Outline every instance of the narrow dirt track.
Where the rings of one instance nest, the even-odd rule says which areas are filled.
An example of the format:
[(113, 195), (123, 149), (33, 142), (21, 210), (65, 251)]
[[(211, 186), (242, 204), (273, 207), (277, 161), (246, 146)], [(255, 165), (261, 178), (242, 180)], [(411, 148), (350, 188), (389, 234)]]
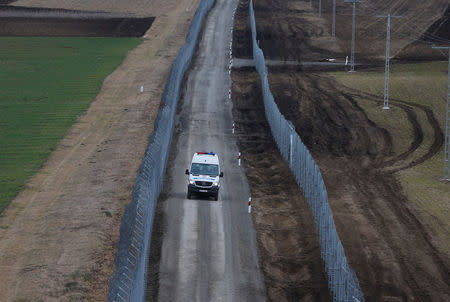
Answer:
[[(99, 94), (88, 110), (71, 129), (37, 175), (30, 180), (26, 187), (0, 216), (0, 294), (0, 301), (69, 301), (78, 300), (105, 301), (118, 239), (121, 216), (126, 205), (130, 200), (134, 180), (152, 129), (164, 85), (172, 63), (185, 38), (191, 19), (198, 5), (199, 0), (105, 1), (68, 1), (19, 1), (13, 4), (74, 9), (99, 10), (137, 13), (157, 17), (143, 43), (130, 53), (120, 67), (106, 79)], [(140, 84), (145, 86), (144, 94), (138, 94)]]

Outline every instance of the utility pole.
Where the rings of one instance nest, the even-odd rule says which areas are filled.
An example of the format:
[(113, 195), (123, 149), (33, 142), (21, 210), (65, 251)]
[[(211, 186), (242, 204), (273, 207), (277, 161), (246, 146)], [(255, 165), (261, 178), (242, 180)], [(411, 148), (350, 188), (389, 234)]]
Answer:
[(336, 15), (336, 0), (333, 0), (333, 4), (332, 17), (332, 36), (334, 39), (335, 35), (335, 31)]
[(437, 49), (444, 49), (448, 50), (449, 59), (448, 64), (448, 80), (447, 93), (446, 112), (445, 135), (444, 157), (443, 178), (448, 181), (450, 181), (450, 167), (449, 163), (450, 157), (449, 159), (450, 147), (450, 92), (450, 46), (443, 47), (443, 46), (437, 47), (439, 46), (432, 46), (432, 48)]
[(375, 17), (382, 18), (387, 18), (387, 26), (386, 47), (386, 53), (385, 72), (385, 76), (384, 97), (384, 104), (383, 109), (388, 111), (389, 107), (389, 85), (390, 63), (390, 36), (391, 18), (401, 18), (401, 16), (393, 16), (390, 14), (386, 15), (378, 15)]
[(319, 8), (318, 6), (319, 13), (319, 17), (323, 16), (322, 15), (322, 2), (323, 1), (319, 0)]
[(350, 68), (350, 72), (354, 72), (355, 56), (354, 51), (355, 53), (355, 41), (356, 21), (356, 3), (358, 2), (362, 2), (362, 0), (344, 0), (344, 2), (352, 2), (353, 4), (352, 23), (352, 40), (351, 53)]

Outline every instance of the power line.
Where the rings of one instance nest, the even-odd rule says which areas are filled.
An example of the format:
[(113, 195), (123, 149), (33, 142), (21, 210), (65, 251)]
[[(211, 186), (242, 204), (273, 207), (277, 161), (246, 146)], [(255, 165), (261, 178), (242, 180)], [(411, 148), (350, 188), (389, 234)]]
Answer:
[(387, 24), (386, 45), (386, 54), (385, 73), (385, 77), (384, 98), (384, 104), (383, 109), (389, 109), (389, 85), (390, 63), (390, 44), (391, 22), (391, 18), (401, 18), (401, 16), (393, 16), (390, 14), (386, 15), (378, 15), (375, 17), (380, 18), (387, 18)]
[[(406, 27), (421, 35), (421, 37), (420, 39), (426, 38), (432, 41), (444, 44), (450, 44), (450, 40), (446, 39), (447, 38), (440, 37), (431, 33), (427, 33), (426, 30), (423, 31), (415, 27), (413, 27), (407, 24), (401, 24)], [(423, 40), (425, 42), (429, 42), (424, 40)]]
[[(417, 20), (417, 15), (414, 15), (413, 18), (409, 18), (401, 24), (400, 28), (405, 26), (411, 30), (416, 34), (419, 34), (421, 38), (416, 40), (423, 40), (422, 37), (431, 40), (431, 42), (423, 41), (430, 44), (434, 42), (437, 43), (441, 43), (450, 44), (450, 40), (427, 32), (426, 29), (420, 29), (416, 27), (409, 25), (410, 23), (414, 25)], [(384, 9), (375, 7), (373, 3), (369, 2), (364, 2), (363, 7), (357, 7), (356, 12), (358, 15), (365, 16), (377, 15)], [(435, 13), (435, 9), (428, 9), (426, 8), (421, 10), (422, 13), (431, 12)], [(344, 14), (340, 13), (339, 16), (350, 16), (350, 14)], [(353, 2), (352, 0), (348, 0), (347, 2)], [(386, 11), (386, 9), (383, 10)]]
[[(409, 23), (415, 24), (417, 21), (417, 14), (413, 14), (415, 15), (411, 18), (407, 18), (405, 22), (402, 23), (400, 27), (405, 26), (414, 31), (417, 33), (437, 42), (443, 43), (450, 44), (450, 40), (433, 34), (432, 33), (428, 33), (427, 34), (426, 29), (420, 29), (410, 26)], [(370, 8), (373, 13), (374, 14), (376, 15), (382, 10), (378, 8), (371, 2), (364, 2), (364, 6)], [(436, 9), (426, 8), (428, 9), (421, 9), (420, 11), (423, 15), (427, 12), (431, 13), (436, 14)], [(361, 9), (359, 10), (363, 9), (365, 8), (359, 8)], [(444, 15), (442, 16), (445, 16), (445, 12)], [(386, 11), (386, 9), (383, 10)]]
[(352, 2), (353, 4), (352, 23), (352, 40), (351, 53), (350, 72), (354, 72), (355, 56), (355, 45), (356, 25), (356, 4), (357, 2), (361, 2), (364, 0), (344, 0), (344, 2)]

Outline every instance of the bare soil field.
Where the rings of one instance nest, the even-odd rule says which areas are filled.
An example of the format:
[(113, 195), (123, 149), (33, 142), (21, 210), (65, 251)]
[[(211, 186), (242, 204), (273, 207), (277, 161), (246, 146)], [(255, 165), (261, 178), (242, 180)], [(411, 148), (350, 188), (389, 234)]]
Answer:
[[(19, 0), (12, 3), (10, 5), (25, 7), (48, 8), (61, 9), (76, 10), (92, 12), (103, 12), (124, 14), (128, 13), (138, 17), (140, 16), (145, 17), (151, 16), (160, 17), (167, 17), (170, 11), (177, 8), (177, 3), (167, 3), (167, 8), (164, 4), (165, 8), (161, 8), (161, 2), (157, 1), (145, 0), (115, 1), (105, 0), (92, 0), (88, 1), (76, 0)], [(188, 9), (187, 13), (194, 15), (196, 8), (189, 5), (183, 9)]]
[[(272, 59), (309, 60), (327, 58), (331, 57), (345, 59), (346, 55), (350, 56), (351, 44), (352, 4), (336, 1), (336, 39), (331, 39), (332, 0), (322, 0), (322, 17), (318, 16), (318, 1), (313, 1), (313, 10), (309, 6), (309, 1), (288, 1), (282, 4), (275, 2), (255, 1), (255, 5), (259, 10), (260, 18), (269, 18), (273, 21), (282, 19), (287, 22), (263, 22), (257, 24), (259, 45), (264, 49), (266, 58)], [(443, 36), (449, 26), (444, 22), (449, 3), (445, 0), (438, 0), (425, 2), (414, 0), (398, 0), (386, 1), (374, 0), (357, 3), (355, 54), (357, 61), (367, 63), (383, 60), (385, 52), (386, 26), (386, 18), (377, 18), (376, 15), (385, 15), (389, 13), (404, 16), (399, 19), (392, 19), (391, 26), (391, 55), (395, 56), (400, 55), (404, 59), (417, 58), (418, 52), (426, 51), (427, 57), (442, 58), (442, 56), (431, 50), (431, 43), (439, 43), (439, 39), (435, 39), (436, 35)], [(304, 22), (300, 24), (296, 21), (300, 14)], [(414, 53), (409, 49), (413, 44), (417, 48)], [(429, 27), (430, 31), (425, 34)], [(235, 54), (240, 57), (239, 53)], [(249, 52), (246, 57), (250, 56)]]
[[(435, 54), (430, 49), (430, 45), (437, 42), (432, 35), (440, 35), (445, 31), (440, 21), (449, 5), (447, 0), (437, 0), (424, 2), (419, 0), (394, 0), (388, 1), (374, 0), (358, 2), (356, 8), (356, 53), (365, 56), (383, 57), (384, 52), (386, 33), (386, 18), (380, 18), (376, 16), (385, 16), (389, 13), (392, 15), (401, 16), (401, 18), (392, 18), (391, 25), (391, 55), (395, 56), (407, 49), (414, 43), (420, 45), (420, 52), (427, 51), (428, 56)], [(332, 42), (333, 50), (338, 49), (348, 54), (350, 52), (351, 32), (352, 4), (341, 1), (336, 1), (336, 40)], [(321, 29), (317, 28), (318, 32), (323, 32), (323, 36), (318, 35), (312, 44), (320, 48), (330, 44), (328, 37), (331, 33), (332, 11), (332, 0), (323, 0), (321, 23), (325, 26)], [(318, 1), (312, 1), (316, 13), (314, 17), (317, 21)], [(430, 43), (416, 42), (422, 35), (422, 40)], [(424, 34), (427, 29), (431, 30), (425, 38)], [(411, 59), (404, 53), (404, 59)], [(409, 54), (416, 56), (418, 52)], [(434, 29), (433, 25), (438, 25)], [(291, 5), (299, 5), (291, 3)]]
[[(269, 69), (269, 80), (272, 92), (283, 114), (291, 121), (318, 163), (325, 181), (338, 233), (341, 239), (350, 265), (356, 272), (367, 301), (448, 301), (450, 297), (450, 261), (448, 247), (436, 234), (417, 207), (406, 196), (396, 174), (427, 161), (442, 149), (443, 135), (435, 113), (430, 108), (399, 99), (396, 105), (409, 122), (411, 129), (410, 146), (405, 150), (398, 150), (393, 142), (394, 133), (376, 124), (358, 104), (357, 99), (362, 98), (378, 102), (375, 96), (353, 89), (346, 88), (325, 73), (300, 67), (283, 69), (279, 67)], [(252, 68), (233, 69), (234, 117), (245, 164), (251, 185), (255, 208), (253, 214), (270, 301), (313, 301), (326, 298), (322, 293), (325, 280), (317, 277), (322, 275), (317, 240), (313, 228), (307, 229), (302, 225), (313, 222), (308, 216), (306, 205), (302, 206), (300, 192), (293, 192), (292, 186), (286, 187), (290, 174), (275, 149), (268, 127), (264, 123), (260, 79)], [(339, 44), (343, 41), (328, 42), (327, 23), (311, 12), (307, 2), (258, 0), (255, 5), (258, 39), (266, 57), (276, 60), (319, 60), (332, 54), (345, 55), (345, 50)], [(236, 17), (233, 54), (239, 57), (251, 57), (250, 26), (248, 16), (248, 1), (241, 1)], [(428, 128), (432, 129), (432, 137), (426, 151), (418, 154), (424, 143), (423, 126), (418, 120), (418, 114), (425, 114)], [(368, 48), (364, 55), (370, 64), (384, 63), (372, 52), (370, 38), (363, 42)], [(307, 280), (309, 292), (301, 287), (299, 280)], [(317, 274), (294, 274), (302, 270), (311, 272), (313, 266)], [(303, 261), (306, 254), (310, 258), (309, 267)], [(296, 293), (288, 284), (295, 284)], [(292, 239), (300, 235), (303, 241)], [(291, 215), (283, 215), (286, 208)], [(420, 38), (419, 34), (410, 38)]]
[(20, 7), (4, 5), (0, 7), (0, 36), (60, 36), (105, 37), (142, 37), (154, 21), (154, 17), (142, 17), (138, 18), (125, 15), (121, 16), (118, 14), (99, 12), (91, 12), (71, 10), (44, 8), (38, 8)]
[(438, 53), (433, 49), (429, 46), (434, 44), (438, 45), (450, 40), (450, 5), (449, 5), (444, 15), (430, 26), (425, 33), (423, 33), (419, 41), (415, 41), (411, 43), (399, 51), (396, 55), (397, 58), (403, 60), (426, 60), (432, 58), (439, 59), (443, 57), (442, 53)]
[(269, 126), (265, 118), (262, 102), (261, 88), (258, 74), (254, 71), (239, 71), (235, 70), (232, 74), (233, 88), (233, 114), (238, 140), (238, 146), (243, 155), (243, 160), (248, 179), (251, 184), (251, 191), (253, 203), (253, 214), (254, 224), (257, 231), (257, 239), (261, 265), (264, 274), (268, 297), (272, 301), (330, 301), (326, 274), (321, 260), (319, 242), (312, 215), (304, 198), (298, 187), (288, 166), (281, 157), (271, 136)]
[[(199, 0), (139, 1), (74, 1), (17, 1), (13, 5), (32, 5), (36, 7), (50, 7), (81, 10), (98, 10), (121, 13), (135, 13), (145, 17), (155, 16), (155, 21), (147, 33), (145, 41), (129, 54), (120, 67), (106, 79), (99, 94), (88, 110), (70, 130), (36, 176), (29, 180), (25, 188), (0, 215), (0, 294), (0, 301), (105, 301), (109, 279), (114, 268), (114, 258), (119, 235), (119, 227), (124, 209), (130, 200), (135, 177), (147, 144), (148, 137), (151, 132), (166, 79), (179, 48), (183, 45), (190, 22), (198, 4)], [(140, 85), (144, 85), (144, 93), (139, 94)]]

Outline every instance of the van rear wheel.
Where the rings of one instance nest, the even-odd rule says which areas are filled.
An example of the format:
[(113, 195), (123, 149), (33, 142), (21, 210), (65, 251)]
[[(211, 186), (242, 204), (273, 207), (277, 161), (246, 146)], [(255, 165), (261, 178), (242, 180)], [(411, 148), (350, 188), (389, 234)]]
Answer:
[(187, 194), (187, 199), (191, 199), (191, 192), (188, 191)]

